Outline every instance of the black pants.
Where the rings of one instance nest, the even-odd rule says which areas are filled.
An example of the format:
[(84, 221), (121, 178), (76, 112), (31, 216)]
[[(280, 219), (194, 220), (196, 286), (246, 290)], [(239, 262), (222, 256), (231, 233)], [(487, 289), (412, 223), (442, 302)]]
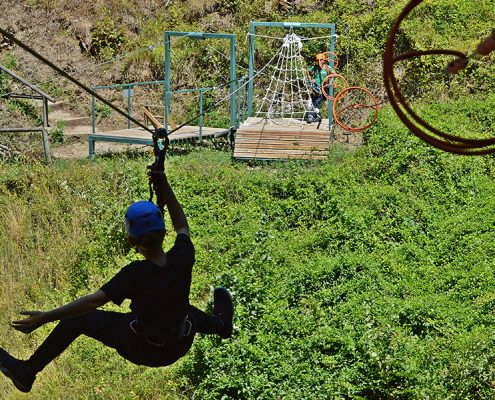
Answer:
[[(320, 92), (320, 94), (316, 94), (312, 93), (311, 95), (311, 99), (313, 108), (313, 110), (317, 109), (321, 109), (320, 108), (323, 102), (323, 96)], [(312, 111), (308, 113), (308, 115), (312, 115), (314, 119), (315, 118), (317, 117), (317, 112), (313, 111)]]
[(130, 322), (135, 319), (134, 313), (122, 313), (97, 310), (77, 317), (61, 320), (51, 333), (33, 354), (27, 362), (35, 373), (40, 371), (67, 348), (78, 336), (82, 334), (95, 339), (107, 346), (115, 349), (121, 356), (135, 364), (156, 367), (170, 365), (186, 354), (191, 347), (195, 333), (218, 334), (224, 326), (218, 317), (210, 316), (193, 306), (189, 306), (188, 312), (192, 325), (190, 334), (182, 338), (173, 338), (162, 346), (157, 346), (149, 343), (145, 337), (136, 335), (130, 327)]

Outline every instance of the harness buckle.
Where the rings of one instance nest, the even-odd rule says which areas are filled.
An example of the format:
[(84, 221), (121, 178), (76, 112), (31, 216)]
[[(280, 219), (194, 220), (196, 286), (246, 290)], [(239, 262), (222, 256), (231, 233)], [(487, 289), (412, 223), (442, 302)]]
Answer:
[(182, 328), (182, 332), (181, 337), (183, 338), (189, 336), (191, 333), (193, 324), (192, 323), (189, 319), (189, 315), (187, 314), (184, 320)]
[(146, 332), (140, 327), (138, 322), (136, 318), (135, 320), (131, 321), (129, 325), (132, 332), (138, 336), (144, 336)]
[[(167, 337), (165, 336), (164, 335), (161, 339), (161, 341), (155, 341), (155, 339), (150, 339), (150, 334), (146, 335), (146, 342), (150, 344), (159, 347), (164, 347), (167, 341)], [(157, 340), (159, 339), (157, 338), (156, 338)]]
[[(146, 342), (154, 346), (161, 347), (165, 346), (167, 341), (168, 337), (167, 335), (161, 336), (152, 336), (149, 331), (141, 327), (137, 319), (130, 322), (129, 326), (131, 330), (136, 336), (143, 337)], [(180, 337), (181, 339), (190, 335), (192, 331), (193, 324), (189, 319), (189, 315), (186, 315), (180, 328)]]

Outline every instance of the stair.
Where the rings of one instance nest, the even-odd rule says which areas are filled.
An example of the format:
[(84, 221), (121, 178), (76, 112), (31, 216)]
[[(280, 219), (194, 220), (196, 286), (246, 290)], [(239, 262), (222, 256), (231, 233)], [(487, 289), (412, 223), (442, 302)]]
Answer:
[(86, 117), (76, 116), (67, 109), (69, 105), (66, 101), (61, 101), (50, 105), (49, 112), (49, 124), (51, 128), (56, 128), (58, 120), (64, 122), (64, 136), (85, 139), (88, 135), (92, 133), (92, 122), (91, 117)]
[(63, 110), (67, 108), (69, 104), (68, 102), (64, 101), (58, 101), (60, 102), (56, 102), (49, 105), (49, 111), (51, 112)]

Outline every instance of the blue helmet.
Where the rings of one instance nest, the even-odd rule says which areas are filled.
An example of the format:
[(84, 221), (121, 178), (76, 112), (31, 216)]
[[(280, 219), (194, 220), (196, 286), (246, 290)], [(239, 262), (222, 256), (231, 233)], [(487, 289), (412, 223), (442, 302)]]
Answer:
[(159, 231), (165, 231), (165, 225), (163, 216), (160, 210), (155, 204), (150, 201), (139, 201), (134, 203), (127, 209), (125, 217), (126, 230), (129, 236), (135, 239), (137, 239), (144, 234)]

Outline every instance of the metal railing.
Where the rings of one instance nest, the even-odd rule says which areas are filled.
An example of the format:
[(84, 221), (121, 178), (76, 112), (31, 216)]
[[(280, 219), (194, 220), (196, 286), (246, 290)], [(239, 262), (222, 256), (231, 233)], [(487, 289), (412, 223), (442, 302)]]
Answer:
[[(117, 89), (121, 89), (124, 91), (124, 95), (127, 99), (127, 115), (132, 118), (132, 101), (133, 91), (135, 87), (154, 85), (164, 85), (164, 81), (150, 81), (148, 82), (137, 82), (124, 84), (104, 85), (91, 87), (95, 91), (102, 90)], [(94, 95), (92, 97), (92, 133), (95, 134), (96, 132), (96, 99)], [(132, 124), (130, 119), (127, 119), (127, 128), (130, 129), (132, 128)]]
[[(120, 84), (97, 86), (92, 87), (93, 91), (102, 90), (123, 90), (124, 96), (127, 100), (127, 115), (132, 118), (133, 109), (133, 105), (132, 101), (133, 93), (135, 87), (155, 85), (164, 85), (165, 81), (151, 81), (147, 82), (139, 82)], [(242, 76), (237, 82), (237, 91), (235, 99), (236, 103), (236, 129), (246, 119), (248, 104), (247, 105), (248, 94), (246, 88), (247, 76)], [(198, 116), (199, 142), (202, 142), (202, 137), (204, 117), (204, 94), (211, 91), (218, 89), (218, 87), (205, 87), (203, 88), (181, 89), (168, 92), (164, 92), (163, 98), (168, 95), (169, 99), (173, 94), (195, 93), (199, 94), (198, 98), (199, 108)], [(96, 133), (97, 118), (96, 103), (96, 98), (92, 95), (92, 105), (91, 109), (92, 117), (92, 134)], [(132, 129), (132, 124), (129, 119), (127, 121), (127, 129)], [(163, 120), (166, 121), (165, 110), (165, 105), (161, 106), (164, 112)], [(157, 106), (152, 106), (156, 108)]]

